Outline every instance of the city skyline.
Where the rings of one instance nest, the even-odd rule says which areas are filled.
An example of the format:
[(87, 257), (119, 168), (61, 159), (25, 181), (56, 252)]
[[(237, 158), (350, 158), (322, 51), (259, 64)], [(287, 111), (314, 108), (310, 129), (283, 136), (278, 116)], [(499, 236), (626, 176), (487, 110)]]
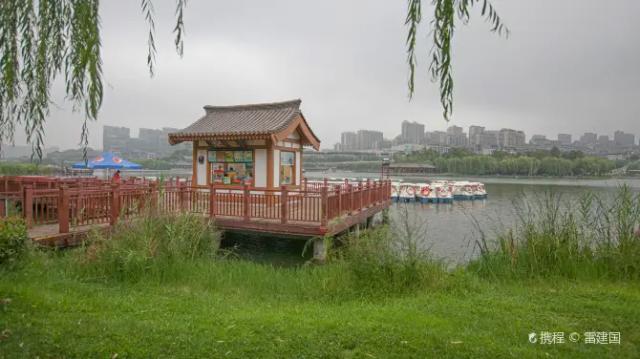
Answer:
[[(442, 119), (437, 86), (428, 81), (427, 41), (419, 42), (416, 92), (409, 102), (407, 86), (405, 3), (376, 0), (345, 2), (330, 1), (311, 3), (286, 0), (248, 5), (244, 2), (190, 2), (185, 11), (186, 36), (184, 58), (177, 56), (168, 29), (173, 23), (173, 10), (158, 6), (156, 21), (158, 29), (156, 74), (150, 79), (146, 62), (148, 28), (137, 2), (114, 0), (101, 2), (104, 85), (104, 101), (98, 122), (90, 123), (90, 146), (100, 149), (102, 125), (184, 128), (200, 115), (204, 105), (269, 102), (301, 97), (305, 114), (326, 149), (339, 141), (341, 132), (354, 129), (377, 129), (387, 137), (395, 134), (403, 120), (425, 123), (431, 129), (445, 130), (451, 124), (466, 128), (475, 124), (494, 129), (518, 128), (529, 134), (544, 134), (552, 138), (559, 132), (571, 133), (575, 137), (585, 132), (603, 133), (613, 137), (614, 128), (640, 135), (640, 88), (640, 67), (636, 66), (640, 53), (635, 36), (640, 30), (640, 24), (634, 16), (640, 11), (640, 1), (622, 0), (614, 3), (592, 2), (580, 6), (577, 12), (573, 3), (544, 0), (532, 2), (501, 2), (498, 9), (512, 32), (507, 40), (490, 33), (488, 24), (474, 17), (469, 25), (457, 27), (454, 48), (455, 110), (450, 124)], [(82, 118), (64, 98), (64, 83), (56, 83), (52, 89), (53, 106), (47, 121), (45, 143), (46, 147), (75, 148), (79, 143)], [(24, 137), (18, 129), (16, 143), (23, 143)], [(419, 38), (426, 39), (428, 31), (425, 26)], [(292, 13), (317, 15), (291, 17)], [(433, 9), (425, 3), (425, 12)], [(291, 26), (302, 30), (290, 32)]]

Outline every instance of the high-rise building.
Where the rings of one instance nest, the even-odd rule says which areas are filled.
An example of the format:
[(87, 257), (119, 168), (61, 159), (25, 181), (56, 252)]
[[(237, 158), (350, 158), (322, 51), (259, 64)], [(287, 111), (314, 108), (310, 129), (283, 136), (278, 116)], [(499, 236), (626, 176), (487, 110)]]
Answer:
[(623, 132), (624, 131), (616, 131), (614, 134), (614, 142), (616, 146), (625, 147), (631, 147), (635, 145), (635, 135)]
[(610, 145), (611, 143), (608, 135), (600, 135), (597, 140), (597, 145), (602, 147), (606, 147)]
[(595, 133), (585, 132), (580, 138), (579, 143), (584, 146), (595, 146), (597, 143), (597, 134)]
[(406, 120), (402, 122), (401, 132), (401, 136), (402, 142), (410, 144), (420, 144), (424, 142), (424, 138), (425, 128), (424, 124), (422, 124), (415, 122), (410, 122)]
[(127, 150), (129, 139), (130, 141), (130, 129), (126, 127), (103, 126), (103, 151), (110, 151), (123, 152)]
[(524, 132), (511, 129), (504, 128), (499, 131), (498, 138), (498, 145), (501, 147), (517, 147), (525, 145), (526, 137)]
[(456, 126), (454, 125), (447, 128), (447, 145), (454, 147), (463, 147), (467, 145), (467, 136), (462, 127)]
[(482, 147), (482, 135), (485, 131), (485, 127), (473, 125), (469, 127), (469, 144), (473, 146), (480, 147)]
[(355, 132), (342, 132), (341, 135), (340, 149), (343, 151), (347, 151), (356, 150), (358, 145), (357, 140), (357, 136)]
[(530, 139), (529, 144), (535, 146), (545, 146), (549, 145), (551, 141), (548, 140), (545, 135), (535, 134)]
[(357, 149), (362, 150), (374, 150), (381, 149), (383, 144), (383, 133), (379, 131), (365, 130), (358, 130), (356, 136), (357, 134)]
[(425, 140), (426, 144), (436, 146), (445, 146), (447, 143), (447, 133), (443, 131), (435, 131), (431, 132), (426, 132), (425, 135)]
[(559, 136), (557, 137), (559, 144), (564, 146), (568, 146), (572, 144), (572, 135), (570, 134), (561, 134), (563, 133), (557, 135)]

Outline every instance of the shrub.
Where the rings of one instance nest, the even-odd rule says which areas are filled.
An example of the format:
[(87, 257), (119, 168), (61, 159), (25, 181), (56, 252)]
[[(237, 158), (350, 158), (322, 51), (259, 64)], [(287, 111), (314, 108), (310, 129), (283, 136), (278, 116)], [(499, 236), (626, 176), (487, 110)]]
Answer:
[(122, 221), (109, 233), (95, 231), (90, 234), (85, 249), (80, 255), (80, 265), (85, 273), (95, 277), (134, 281), (138, 280), (145, 276), (156, 276), (159, 280), (175, 274), (180, 263), (201, 258), (213, 258), (219, 246), (219, 234), (210, 222), (199, 216), (189, 214), (173, 215), (156, 215), (146, 214), (141, 218), (130, 221)]
[(26, 249), (28, 238), (26, 225), (22, 219), (18, 217), (10, 217), (0, 220), (0, 264), (4, 265), (13, 263), (20, 259)]

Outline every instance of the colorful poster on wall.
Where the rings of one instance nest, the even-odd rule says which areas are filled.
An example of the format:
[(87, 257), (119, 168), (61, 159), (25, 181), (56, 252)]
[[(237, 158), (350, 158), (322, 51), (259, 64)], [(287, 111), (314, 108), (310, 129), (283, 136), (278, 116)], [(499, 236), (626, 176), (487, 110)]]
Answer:
[(225, 152), (223, 151), (216, 151), (216, 162), (224, 162), (225, 160)]
[(208, 151), (208, 162), (217, 162), (216, 151)]
[(251, 151), (244, 151), (244, 161), (247, 162), (253, 162), (253, 152)]
[(225, 155), (224, 162), (234, 162), (234, 158), (233, 151), (224, 151)]
[(235, 151), (233, 152), (234, 156), (234, 161), (237, 162), (244, 162), (244, 152), (242, 151)]

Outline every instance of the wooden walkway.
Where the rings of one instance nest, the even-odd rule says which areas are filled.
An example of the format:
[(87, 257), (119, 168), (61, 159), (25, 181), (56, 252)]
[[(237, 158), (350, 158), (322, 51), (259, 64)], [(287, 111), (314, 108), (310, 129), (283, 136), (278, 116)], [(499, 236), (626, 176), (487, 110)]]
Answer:
[(357, 224), (364, 223), (390, 205), (390, 185), (389, 181), (329, 184), (325, 182), (305, 182), (303, 188), (258, 189), (246, 186), (238, 187), (193, 187), (182, 184), (163, 186), (157, 183), (132, 184), (70, 188), (63, 186), (57, 188), (36, 189), (27, 185), (20, 196), (13, 195), (13, 199), (18, 198), (23, 209), (22, 213), (28, 225), (30, 238), (39, 243), (56, 246), (67, 246), (77, 244), (91, 229), (106, 230), (119, 221), (134, 220), (147, 211), (166, 213), (193, 213), (212, 220), (222, 230), (244, 231), (302, 237), (306, 238), (336, 235)]

